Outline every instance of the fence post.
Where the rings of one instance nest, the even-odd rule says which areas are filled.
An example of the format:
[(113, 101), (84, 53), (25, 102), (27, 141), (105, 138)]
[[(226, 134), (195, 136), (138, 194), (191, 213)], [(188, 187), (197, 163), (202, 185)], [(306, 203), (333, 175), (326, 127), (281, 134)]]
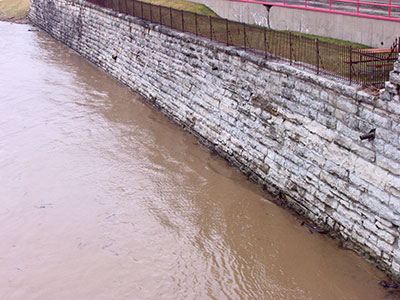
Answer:
[(141, 5), (141, 18), (144, 19), (144, 13), (143, 2), (139, 2)]
[(210, 39), (213, 40), (213, 36), (212, 23), (212, 18), (213, 17), (209, 16), (209, 20), (210, 30)]
[(247, 41), (246, 28), (246, 23), (243, 23), (244, 40), (244, 48), (246, 51), (247, 44), (246, 39)]
[(289, 39), (290, 55), (290, 65), (292, 65), (292, 34), (293, 33), (289, 32)]
[(160, 4), (159, 8), (160, 18), (160, 25), (164, 25), (162, 23), (162, 7)]
[(265, 58), (267, 58), (267, 37), (266, 32), (266, 28), (264, 25), (263, 29), (264, 37), (264, 50)]
[(185, 32), (184, 19), (184, 12), (185, 11), (181, 10), (181, 14), (182, 24), (182, 32)]
[(172, 7), (170, 7), (170, 27), (173, 28), (172, 13)]
[(198, 16), (196, 12), (195, 14), (195, 28), (196, 26), (195, 31), (197, 37), (198, 35)]
[(350, 86), (352, 83), (352, 47), (350, 44), (349, 49), (349, 76)]
[(229, 45), (229, 26), (228, 19), (225, 19), (226, 23), (226, 43), (228, 47)]
[(397, 42), (398, 57), (398, 60), (400, 60), (400, 37), (399, 35)]
[(152, 9), (153, 5), (151, 4), (149, 5), (150, 11), (150, 21), (153, 22), (153, 18)]
[(134, 0), (132, 2), (132, 15), (136, 17), (136, 13), (135, 6), (136, 1)]
[(317, 70), (317, 75), (319, 75), (319, 39), (316, 39), (316, 54)]

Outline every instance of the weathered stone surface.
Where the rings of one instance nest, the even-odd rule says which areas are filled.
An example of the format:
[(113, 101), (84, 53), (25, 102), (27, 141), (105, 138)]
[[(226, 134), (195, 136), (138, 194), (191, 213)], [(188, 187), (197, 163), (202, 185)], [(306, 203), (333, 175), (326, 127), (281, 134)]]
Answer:
[[(328, 226), (339, 235), (354, 242), (358, 248), (374, 257), (383, 268), (400, 277), (399, 237), (400, 215), (400, 103), (399, 99), (400, 63), (396, 63), (389, 82), (378, 98), (364, 91), (282, 64), (275, 63), (233, 47), (229, 47), (145, 21), (96, 7), (83, 0), (32, 0), (29, 15), (31, 21), (127, 86), (174, 121), (192, 133), (269, 191), (276, 194), (280, 192), (286, 194), (290, 206), (305, 214), (321, 225)], [(376, 128), (375, 140), (360, 140), (360, 135)]]

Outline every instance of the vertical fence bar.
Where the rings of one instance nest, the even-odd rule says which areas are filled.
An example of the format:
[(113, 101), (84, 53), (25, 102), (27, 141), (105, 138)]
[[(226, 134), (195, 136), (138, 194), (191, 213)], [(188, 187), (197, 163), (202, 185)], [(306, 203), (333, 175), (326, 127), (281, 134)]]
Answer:
[(197, 37), (198, 35), (198, 15), (199, 14), (195, 13), (195, 28), (196, 26), (195, 31)]
[(289, 44), (290, 50), (289, 48), (290, 52), (290, 65), (292, 65), (292, 34), (293, 33), (289, 32)]
[(263, 29), (264, 41), (264, 55), (266, 59), (267, 57), (267, 39), (266, 28), (264, 25)]
[(135, 6), (136, 1), (134, 0), (132, 2), (132, 15), (136, 17), (136, 13)]
[(124, 9), (125, 9), (124, 13), (128, 14), (127, 4), (127, 0), (125, 0), (125, 4)]
[(225, 19), (226, 25), (226, 43), (228, 47), (229, 45), (229, 26), (228, 19)]
[(182, 32), (185, 32), (184, 17), (184, 12), (185, 11), (181, 10), (181, 16), (182, 28)]
[(141, 17), (143, 20), (144, 16), (144, 13), (143, 2), (139, 2), (141, 5)]
[(150, 4), (149, 6), (150, 12), (150, 21), (153, 22), (153, 18), (152, 9), (153, 5)]
[(210, 39), (213, 40), (213, 35), (212, 22), (212, 18), (210, 15), (209, 19), (210, 33)]
[(351, 86), (352, 83), (352, 63), (353, 65), (352, 60), (352, 46), (350, 45), (348, 49), (349, 49), (349, 80)]
[(160, 18), (160, 24), (163, 25), (162, 20), (162, 7), (160, 4), (159, 8)]
[(397, 42), (398, 57), (397, 59), (400, 59), (400, 37), (399, 35)]
[(319, 66), (320, 68), (319, 63), (320, 63), (319, 60), (319, 39), (316, 39), (316, 59), (317, 71), (317, 75), (319, 75)]
[(244, 48), (246, 51), (247, 45), (247, 40), (246, 27), (246, 23), (243, 23), (243, 27), (244, 39)]
[(329, 0), (329, 10), (332, 10), (332, 0)]
[(390, 19), (391, 15), (391, 10), (392, 0), (389, 0), (388, 16)]
[(359, 4), (360, 6), (359, 0), (357, 0), (357, 15), (359, 12)]
[(170, 7), (170, 27), (173, 28), (172, 12), (172, 7)]

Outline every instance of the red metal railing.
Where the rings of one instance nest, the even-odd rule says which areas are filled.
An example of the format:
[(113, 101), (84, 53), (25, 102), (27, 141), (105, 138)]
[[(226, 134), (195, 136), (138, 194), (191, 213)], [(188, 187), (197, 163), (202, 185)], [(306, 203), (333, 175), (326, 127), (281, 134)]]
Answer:
[(338, 14), (382, 20), (400, 22), (400, 5), (396, 4), (392, 4), (392, 0), (372, 0), (373, 2), (369, 2), (357, 0), (268, 0), (230, 0), (232, 1), (266, 5), (314, 11)]

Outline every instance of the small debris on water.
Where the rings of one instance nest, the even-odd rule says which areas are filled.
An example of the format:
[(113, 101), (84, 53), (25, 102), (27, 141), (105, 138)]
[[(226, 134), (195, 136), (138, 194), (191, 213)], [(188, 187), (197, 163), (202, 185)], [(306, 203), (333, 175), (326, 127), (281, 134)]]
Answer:
[(79, 249), (81, 249), (87, 246), (89, 244), (80, 242), (77, 247)]
[(391, 281), (389, 282), (390, 281), (381, 280), (378, 284), (383, 287), (386, 288), (394, 289), (398, 289), (399, 287), (397, 283)]
[(35, 206), (35, 208), (42, 209), (48, 208), (52, 208), (53, 204), (51, 203), (44, 203), (46, 204), (42, 204), (38, 206)]
[(284, 208), (287, 207), (287, 201), (285, 195), (281, 192), (280, 191), (276, 198), (271, 200), (271, 201), (279, 206)]
[(305, 226), (310, 234), (313, 234), (314, 232), (322, 234), (327, 234), (328, 232), (322, 229), (317, 228), (307, 223), (306, 221), (299, 218), (296, 218), (296, 220), (301, 226)]

